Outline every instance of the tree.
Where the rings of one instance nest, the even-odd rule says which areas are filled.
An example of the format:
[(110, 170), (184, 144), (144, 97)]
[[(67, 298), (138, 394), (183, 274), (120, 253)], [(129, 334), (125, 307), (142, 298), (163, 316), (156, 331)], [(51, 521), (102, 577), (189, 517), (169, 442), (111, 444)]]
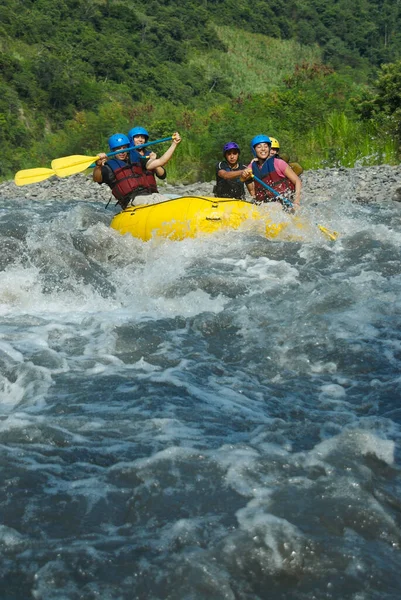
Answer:
[(356, 106), (359, 113), (363, 118), (372, 120), (389, 135), (395, 135), (401, 146), (401, 60), (396, 62), (383, 65), (374, 86), (374, 91), (363, 98)]

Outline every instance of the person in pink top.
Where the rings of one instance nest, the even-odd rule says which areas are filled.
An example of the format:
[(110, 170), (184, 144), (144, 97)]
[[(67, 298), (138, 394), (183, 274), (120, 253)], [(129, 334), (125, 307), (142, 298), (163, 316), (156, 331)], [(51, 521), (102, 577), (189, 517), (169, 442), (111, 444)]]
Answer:
[[(243, 174), (243, 178), (254, 176), (254, 190), (252, 194), (257, 203), (280, 201), (284, 198), (290, 201), (295, 207), (299, 207), (302, 182), (287, 162), (274, 156), (270, 156), (271, 141), (268, 136), (261, 134), (254, 137), (251, 142), (251, 149), (256, 159), (252, 161), (247, 170)], [(257, 179), (269, 186), (267, 187), (263, 186)]]
[(298, 176), (302, 174), (303, 170), (302, 166), (296, 162), (290, 162), (290, 158), (288, 154), (282, 154), (280, 151), (280, 146), (279, 141), (275, 138), (269, 136), (271, 141), (270, 157), (280, 158), (289, 164), (289, 165), (295, 173)]

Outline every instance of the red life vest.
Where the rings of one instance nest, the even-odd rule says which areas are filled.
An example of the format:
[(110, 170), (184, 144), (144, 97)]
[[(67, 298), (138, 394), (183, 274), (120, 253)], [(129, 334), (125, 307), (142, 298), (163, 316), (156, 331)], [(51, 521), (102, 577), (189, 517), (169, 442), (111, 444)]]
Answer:
[[(252, 170), (254, 174), (272, 188), (279, 194), (287, 198), (291, 199), (295, 190), (295, 185), (286, 177), (280, 177), (275, 169), (273, 156), (265, 161), (260, 168), (255, 160), (252, 164)], [(257, 202), (268, 202), (277, 201), (277, 197), (272, 191), (268, 190), (255, 180), (255, 193)]]
[(115, 177), (115, 181), (111, 187), (114, 196), (122, 206), (126, 206), (131, 199), (140, 194), (149, 194), (158, 192), (156, 181), (153, 172), (145, 170), (140, 163), (129, 163), (116, 159), (107, 160), (107, 165), (111, 168)]

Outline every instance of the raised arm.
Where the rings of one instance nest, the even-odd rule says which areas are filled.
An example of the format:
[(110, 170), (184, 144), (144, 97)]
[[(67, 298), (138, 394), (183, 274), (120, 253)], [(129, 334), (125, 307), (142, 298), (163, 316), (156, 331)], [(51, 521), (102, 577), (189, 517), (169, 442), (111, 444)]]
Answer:
[(172, 143), (168, 150), (159, 158), (153, 159), (152, 158), (147, 162), (146, 167), (149, 170), (155, 170), (159, 167), (163, 167), (171, 158), (177, 146), (181, 142), (181, 138), (179, 132), (175, 132), (172, 137), (173, 139)]

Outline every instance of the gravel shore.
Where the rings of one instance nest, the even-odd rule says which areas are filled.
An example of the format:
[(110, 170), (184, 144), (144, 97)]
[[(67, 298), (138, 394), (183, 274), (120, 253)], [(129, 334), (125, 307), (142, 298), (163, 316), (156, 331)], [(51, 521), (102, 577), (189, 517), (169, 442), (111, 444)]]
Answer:
[[(355, 201), (364, 203), (388, 201), (401, 202), (401, 165), (394, 166), (380, 165), (381, 166), (348, 168), (330, 168), (318, 170), (305, 171), (301, 177), (303, 184), (301, 202), (328, 201), (344, 197), (351, 198)], [(54, 177), (39, 183), (17, 187), (13, 181), (4, 182), (0, 184), (0, 199), (35, 200), (86, 200), (90, 202), (109, 201), (111, 194), (110, 189), (104, 185), (99, 185), (93, 182), (90, 176), (83, 174), (80, 174), (61, 179)], [(159, 185), (159, 192), (168, 194), (212, 196), (213, 181), (211, 182), (199, 182), (188, 185), (181, 184), (175, 185), (165, 184)]]

